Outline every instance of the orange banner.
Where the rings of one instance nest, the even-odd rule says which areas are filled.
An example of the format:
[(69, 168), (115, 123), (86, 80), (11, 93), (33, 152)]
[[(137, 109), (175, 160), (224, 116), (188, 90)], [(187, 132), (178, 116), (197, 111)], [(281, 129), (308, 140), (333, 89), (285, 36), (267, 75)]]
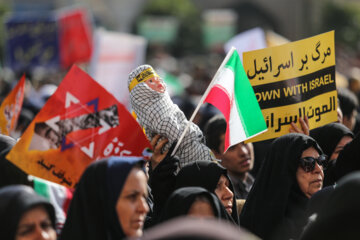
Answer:
[(21, 110), (23, 102), (24, 96), (25, 79), (25, 75), (23, 75), (18, 83), (15, 87), (4, 100), (1, 105), (0, 108), (0, 133), (4, 135), (9, 135), (15, 130), (17, 123)]
[(140, 126), (124, 106), (80, 68), (73, 66), (57, 89), (26, 130), (20, 140), (13, 148), (7, 156), (9, 160), (29, 174), (55, 182), (71, 188), (75, 187), (83, 171), (92, 161), (111, 156), (140, 156), (151, 147)]

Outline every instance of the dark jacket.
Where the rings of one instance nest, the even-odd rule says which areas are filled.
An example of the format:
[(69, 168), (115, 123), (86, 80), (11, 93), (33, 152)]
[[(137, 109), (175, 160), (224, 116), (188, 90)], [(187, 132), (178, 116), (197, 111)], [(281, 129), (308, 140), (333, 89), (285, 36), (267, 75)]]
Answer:
[(340, 239), (345, 240), (360, 239), (360, 233), (359, 222), (360, 208), (359, 204), (360, 200), (360, 172), (358, 171), (348, 175), (341, 179), (339, 181), (335, 188), (323, 203), (323, 206), (317, 215), (315, 221), (308, 225), (300, 239), (303, 240), (324, 239), (331, 240), (335, 240)]

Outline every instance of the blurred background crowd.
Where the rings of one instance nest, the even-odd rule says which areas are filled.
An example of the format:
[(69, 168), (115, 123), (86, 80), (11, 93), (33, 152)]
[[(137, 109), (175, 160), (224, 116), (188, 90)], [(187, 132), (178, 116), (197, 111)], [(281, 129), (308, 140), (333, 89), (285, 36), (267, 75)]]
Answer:
[[(143, 64), (150, 64), (166, 83), (168, 91), (173, 100), (189, 119), (233, 42), (241, 43), (242, 50), (238, 48), (240, 59), (243, 52), (275, 46), (303, 39), (335, 29), (336, 84), (342, 116), (338, 121), (347, 127), (344, 134), (352, 139), (360, 130), (359, 104), (360, 94), (360, 2), (356, 0), (226, 0), (219, 1), (207, 0), (32, 0), (0, 0), (0, 102), (5, 98), (22, 76), (26, 76), (25, 96), (16, 131), (12, 135), (15, 139), (19, 138), (50, 96), (54, 93), (68, 71), (75, 64), (90, 75), (131, 111), (127, 82), (129, 73), (136, 67)], [(226, 124), (225, 119), (207, 121), (220, 112), (210, 105), (204, 103), (194, 121), (206, 135), (216, 133), (214, 146), (208, 146), (217, 152), (231, 179), (231, 166), (226, 166), (226, 156), (221, 154), (220, 138), (225, 134)], [(280, 139), (273, 151), (286, 156), (278, 159), (285, 162), (294, 154), (292, 148), (299, 150), (295, 158), (304, 158), (301, 151), (316, 145), (306, 137), (294, 134)], [(255, 159), (255, 163), (247, 164), (241, 175), (243, 181), (254, 164), (251, 174), (256, 177), (262, 174), (259, 168), (269, 143), (256, 142), (252, 148), (240, 143), (241, 152), (246, 152), (246, 162)], [(235, 189), (229, 199), (234, 202), (235, 198), (246, 199), (254, 180), (252, 176), (245, 188), (245, 195)], [(210, 187), (212, 192), (218, 186), (222, 176), (228, 174), (224, 168), (216, 169), (215, 185)], [(311, 157), (313, 165), (311, 172), (322, 164), (320, 157), (322, 151), (318, 150), (317, 155)], [(344, 152), (349, 154), (349, 159), (356, 158), (352, 151), (356, 152), (359, 136), (349, 150)], [(238, 225), (238, 212), (234, 204), (232, 209), (234, 222)], [(266, 202), (255, 193), (250, 198)], [(152, 191), (163, 190), (160, 185), (159, 190), (154, 183)], [(299, 145), (300, 139), (304, 146), (300, 152)], [(300, 168), (294, 160), (293, 169)], [(210, 175), (205, 171), (206, 184)], [(11, 147), (15, 144), (16, 140), (11, 140)], [(190, 172), (190, 176), (201, 176)], [(185, 174), (183, 179), (191, 179)], [(206, 162), (205, 170), (210, 168)], [(104, 185), (98, 184), (100, 190)], [(239, 206), (243, 206), (244, 200)], [(211, 126), (205, 125), (210, 122)]]
[[(221, 63), (233, 40), (241, 40), (243, 49), (238, 49), (239, 55), (243, 52), (282, 44), (302, 39), (331, 30), (335, 30), (336, 84), (338, 88), (349, 90), (338, 95), (343, 104), (341, 108), (349, 127), (356, 134), (359, 128), (358, 101), (360, 94), (360, 54), (359, 33), (360, 3), (356, 1), (310, 0), (279, 0), (269, 1), (261, 0), (245, 1), (226, 0), (222, 1), (198, 0), (105, 0), (52, 0), (14, 0), (10, 1), (0, 0), (0, 19), (4, 22), (0, 26), (0, 101), (6, 96), (24, 73), (27, 78), (24, 101), (16, 132), (11, 136), (18, 138), (55, 90), (73, 64), (78, 65), (109, 91), (122, 103), (130, 109), (127, 85), (126, 81), (131, 70), (143, 63), (152, 65), (167, 84), (169, 93), (173, 100), (181, 109), (189, 119), (204, 92)], [(220, 111), (208, 104), (203, 104), (194, 121), (204, 131), (205, 122)], [(261, 158), (261, 152), (257, 156)]]
[[(10, 1), (0, 0), (0, 18), (3, 23), (0, 27), (0, 100), (3, 99), (20, 78), (22, 74), (26, 74), (27, 84), (23, 112), (19, 124), (20, 132), (26, 124), (24, 118), (31, 119), (54, 91), (72, 65), (77, 64), (117, 97), (119, 101), (127, 105), (127, 89), (123, 87), (112, 89), (107, 86), (115, 82), (125, 81), (129, 72), (136, 66), (143, 63), (151, 64), (165, 80), (175, 103), (179, 104), (188, 118), (220, 64), (225, 54), (224, 45), (239, 34), (256, 29), (262, 32), (267, 47), (298, 40), (331, 30), (335, 30), (337, 86), (348, 88), (360, 97), (360, 89), (359, 32), (360, 5), (358, 1), (303, 0), (247, 1), (226, 0), (222, 1), (198, 0), (120, 0), (58, 0), (54, 1), (40, 0), (14, 0)], [(202, 128), (207, 119), (217, 111), (205, 104), (195, 122)], [(250, 45), (247, 50), (253, 50)]]

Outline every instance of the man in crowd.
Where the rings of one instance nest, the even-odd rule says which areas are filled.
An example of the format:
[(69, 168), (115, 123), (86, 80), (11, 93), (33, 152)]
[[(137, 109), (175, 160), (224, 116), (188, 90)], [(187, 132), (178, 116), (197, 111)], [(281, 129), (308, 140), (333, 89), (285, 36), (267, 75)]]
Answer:
[(221, 165), (228, 170), (228, 174), (234, 186), (235, 194), (236, 199), (246, 199), (249, 192), (253, 184), (254, 180), (253, 176), (249, 172), (253, 165), (254, 156), (253, 145), (250, 143), (246, 143), (242, 142), (232, 146), (224, 153), (224, 145), (225, 135), (227, 124), (225, 118), (221, 115), (216, 115), (209, 120), (206, 125), (204, 130), (206, 139), (206, 145), (210, 148), (217, 159), (221, 160)]

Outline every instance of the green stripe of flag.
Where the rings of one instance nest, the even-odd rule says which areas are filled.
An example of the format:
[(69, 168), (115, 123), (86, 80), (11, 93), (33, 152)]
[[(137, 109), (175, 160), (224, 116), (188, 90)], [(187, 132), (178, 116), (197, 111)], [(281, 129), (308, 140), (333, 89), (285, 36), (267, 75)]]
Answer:
[(239, 112), (241, 121), (244, 127), (245, 133), (247, 137), (254, 135), (268, 128), (267, 127), (265, 122), (254, 92), (252, 87), (249, 81), (242, 65), (239, 57), (236, 51), (235, 51), (225, 66), (230, 69), (234, 72), (235, 81), (234, 90), (234, 97), (238, 112)]
[(48, 199), (49, 200), (50, 198), (48, 189), (48, 185), (44, 182), (39, 181), (35, 179), (34, 180), (34, 188), (35, 192), (36, 192), (40, 195)]

